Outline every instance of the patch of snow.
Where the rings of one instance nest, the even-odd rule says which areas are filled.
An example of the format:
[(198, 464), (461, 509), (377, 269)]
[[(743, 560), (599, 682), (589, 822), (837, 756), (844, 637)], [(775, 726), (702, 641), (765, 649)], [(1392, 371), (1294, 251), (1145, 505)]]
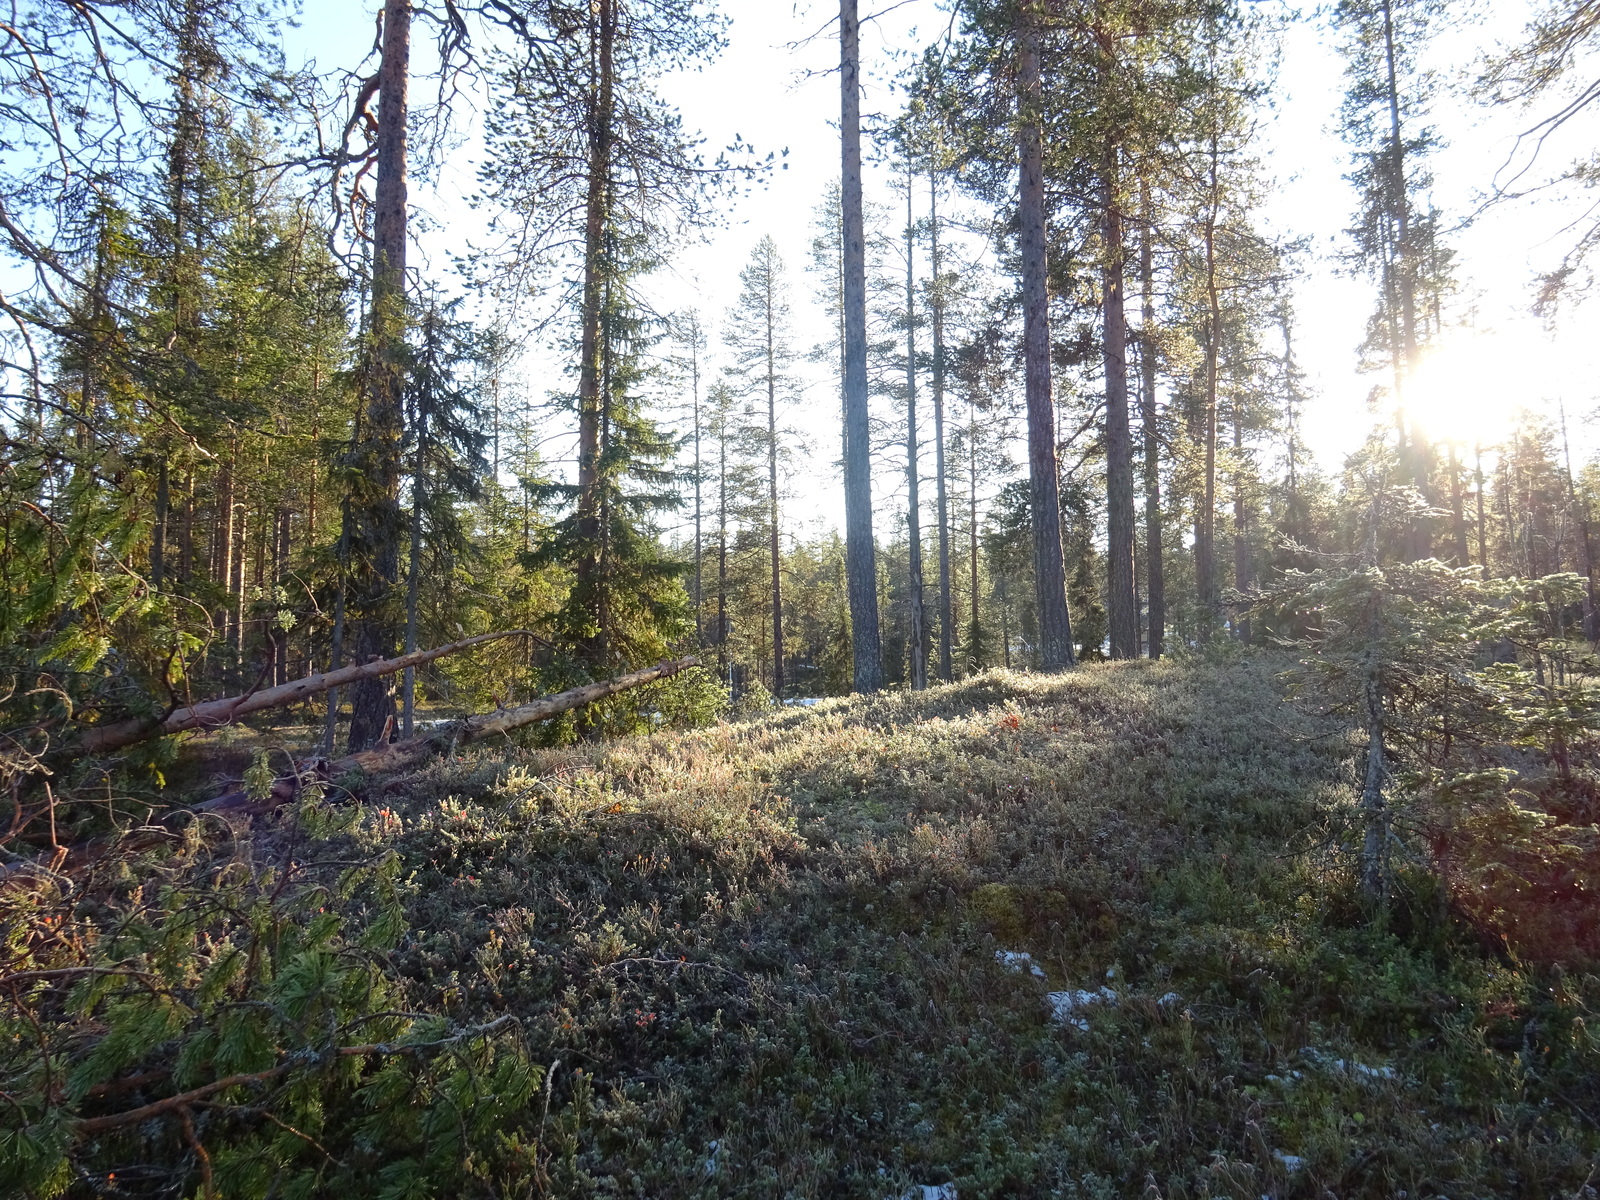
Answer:
[(709, 1143), (709, 1154), (704, 1166), (705, 1175), (709, 1177), (716, 1174), (718, 1167), (718, 1155), (720, 1148), (720, 1141), (714, 1140)]
[(1089, 1026), (1086, 1018), (1076, 1015), (1079, 1010), (1094, 1004), (1107, 1004), (1114, 1005), (1117, 1001), (1117, 994), (1107, 986), (1097, 990), (1082, 989), (1047, 993), (1045, 999), (1051, 1010), (1051, 1017), (1057, 1024), (1065, 1024), (1081, 1030), (1087, 1030)]
[(819, 704), (822, 702), (821, 698), (791, 698), (784, 701), (785, 705), (792, 706), (811, 707)]
[(1156, 1004), (1163, 1006), (1171, 1006), (1181, 1003), (1181, 998), (1178, 993), (1169, 991), (1158, 998)]
[(886, 1200), (958, 1200), (959, 1193), (953, 1182), (939, 1185), (916, 1185), (897, 1196), (884, 1198)]
[(1303, 1169), (1304, 1161), (1301, 1157), (1285, 1153), (1281, 1151), (1274, 1151), (1274, 1155), (1290, 1173)]
[(995, 954), (996, 961), (1000, 963), (1007, 971), (1014, 973), (1021, 973), (1026, 970), (1034, 976), (1041, 979), (1046, 977), (1045, 972), (1033, 962), (1030, 952), (1020, 952), (997, 950)]

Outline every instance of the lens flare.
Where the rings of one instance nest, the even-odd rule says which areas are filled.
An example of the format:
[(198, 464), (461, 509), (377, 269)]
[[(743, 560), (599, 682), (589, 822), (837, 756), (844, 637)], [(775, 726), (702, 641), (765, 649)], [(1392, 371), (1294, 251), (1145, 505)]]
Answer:
[(1562, 401), (1571, 413), (1587, 408), (1596, 390), (1588, 353), (1574, 354), (1536, 331), (1519, 329), (1497, 332), (1459, 332), (1430, 348), (1407, 383), (1404, 400), (1408, 420), (1434, 440), (1464, 446), (1497, 444), (1513, 428), (1522, 412), (1551, 416)]

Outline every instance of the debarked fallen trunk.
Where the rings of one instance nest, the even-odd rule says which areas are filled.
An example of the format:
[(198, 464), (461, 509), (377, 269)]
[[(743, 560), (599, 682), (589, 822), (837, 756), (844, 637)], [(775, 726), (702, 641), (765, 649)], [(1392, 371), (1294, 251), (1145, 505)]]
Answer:
[[(699, 665), (699, 659), (692, 656), (664, 662), (611, 680), (589, 684), (513, 708), (472, 716), (417, 736), (330, 761), (313, 760), (300, 764), (296, 773), (278, 779), (264, 796), (237, 790), (190, 808), (172, 810), (156, 825), (120, 838), (104, 837), (62, 848), (48, 868), (26, 861), (0, 866), (0, 888), (27, 879), (42, 880), (71, 874), (104, 857), (110, 851), (154, 843), (177, 828), (184, 815), (199, 814), (229, 818), (268, 813), (295, 799), (305, 782), (333, 780), (356, 769), (369, 774), (402, 770), (421, 765), (433, 755), (519, 729)], [(367, 669), (388, 672), (508, 634), (493, 634), (471, 639), (443, 649), (367, 665)], [(195, 707), (188, 712), (236, 703), (231, 715), (240, 715), (240, 698)], [(349, 680), (347, 670), (311, 678), (320, 682), (337, 675), (342, 683)], [(201, 728), (199, 721), (182, 728)], [(265, 704), (247, 710), (260, 711)]]
[(332, 766), (335, 775), (356, 767), (369, 773), (404, 769), (417, 765), (436, 753), (511, 732), (699, 665), (699, 659), (692, 656), (666, 662), (610, 680), (590, 684), (512, 708), (473, 716), (407, 740), (386, 744), (337, 760)]
[(699, 659), (692, 656), (666, 662), (607, 681), (590, 684), (512, 708), (468, 717), (419, 735), (332, 760), (314, 760), (301, 764), (299, 774), (278, 778), (267, 795), (253, 797), (244, 791), (232, 792), (183, 811), (225, 815), (254, 815), (272, 811), (294, 798), (307, 780), (330, 781), (357, 770), (370, 775), (416, 768), (435, 755), (530, 725), (699, 665)]
[(103, 754), (157, 737), (198, 729), (206, 730), (224, 727), (252, 714), (289, 705), (345, 685), (401, 672), (488, 642), (514, 636), (532, 636), (525, 631), (515, 630), (481, 634), (441, 647), (414, 652), (394, 659), (380, 660), (316, 674), (280, 686), (179, 708), (160, 719), (132, 719), (86, 730), (78, 743), (67, 749), (76, 756)]
[(369, 774), (407, 770), (422, 765), (431, 757), (497, 735), (502, 735), (699, 665), (699, 659), (692, 656), (666, 662), (607, 681), (589, 684), (516, 707), (468, 717), (402, 741), (389, 743), (333, 760), (314, 760), (301, 764), (300, 773), (279, 778), (266, 796), (253, 797), (243, 791), (232, 792), (187, 810), (220, 815), (252, 815), (272, 811), (295, 797), (306, 780), (331, 781), (356, 770)]

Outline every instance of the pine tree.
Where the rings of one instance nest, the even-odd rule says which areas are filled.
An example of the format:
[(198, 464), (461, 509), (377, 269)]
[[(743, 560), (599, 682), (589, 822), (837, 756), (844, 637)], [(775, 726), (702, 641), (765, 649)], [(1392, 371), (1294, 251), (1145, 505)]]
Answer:
[[(1436, 314), (1452, 287), (1450, 251), (1440, 242), (1440, 214), (1422, 202), (1433, 182), (1426, 161), (1438, 144), (1434, 132), (1423, 124), (1431, 77), (1417, 66), (1416, 55), (1445, 8), (1438, 0), (1343, 0), (1333, 15), (1345, 35), (1346, 72), (1349, 84), (1342, 112), (1343, 133), (1352, 147), (1355, 166), (1350, 178), (1361, 192), (1362, 204), (1352, 231), (1354, 265), (1377, 283), (1379, 296), (1364, 349), (1369, 366), (1388, 371), (1400, 454), (1398, 468), (1407, 483), (1431, 501), (1434, 497), (1434, 460), (1427, 434), (1412, 422), (1407, 405), (1407, 388), (1430, 338), (1438, 332)], [(1411, 558), (1426, 558), (1433, 553), (1432, 519), (1419, 516), (1407, 540)]]
[(671, 361), (689, 387), (689, 401), (686, 407), (690, 427), (689, 440), (692, 450), (693, 524), (694, 528), (692, 554), (693, 571), (691, 591), (695, 614), (695, 638), (697, 647), (705, 644), (702, 616), (704, 604), (703, 573), (703, 486), (705, 479), (703, 443), (708, 430), (706, 425), (707, 411), (703, 402), (702, 387), (703, 357), (707, 347), (707, 339), (697, 312), (691, 309), (674, 317), (671, 322), (672, 337), (679, 351)]
[(1048, 672), (1075, 665), (1071, 622), (1068, 614), (1060, 521), (1060, 496), (1055, 430), (1047, 282), (1047, 242), (1042, 128), (1044, 95), (1040, 69), (1041, 5), (1022, 3), (1016, 16), (1018, 145), (1020, 175), (1018, 248), (1021, 260), (1024, 349), (1034, 561), (1034, 583), (1040, 642), (1040, 667)]
[(770, 235), (760, 239), (740, 277), (743, 290), (727, 316), (724, 338), (734, 357), (733, 375), (747, 399), (753, 400), (760, 417), (748, 428), (748, 440), (765, 461), (766, 483), (765, 509), (761, 519), (767, 540), (770, 568), (770, 610), (773, 695), (781, 699), (785, 695), (780, 464), (787, 456), (786, 433), (779, 416), (797, 397), (787, 284), (783, 262)]
[[(1589, 75), (1580, 65), (1587, 60), (1600, 29), (1590, 0), (1551, 0), (1529, 19), (1521, 41), (1487, 55), (1473, 90), (1482, 103), (1516, 107), (1534, 121), (1518, 138), (1517, 149), (1528, 156), (1517, 163), (1517, 170), (1499, 172), (1488, 186), (1495, 202), (1513, 201), (1552, 184), (1572, 184), (1589, 190), (1600, 178), (1596, 153), (1593, 149), (1541, 179), (1535, 173), (1550, 134), (1590, 113), (1597, 98)], [(1590, 264), (1595, 249), (1600, 246), (1600, 222), (1580, 219), (1573, 228), (1577, 235), (1557, 268), (1542, 277), (1537, 302), (1543, 312), (1550, 313), (1569, 291), (1586, 292), (1594, 281)], [(1529, 177), (1540, 180), (1530, 186)]]
[(846, 561), (854, 661), (853, 678), (855, 691), (869, 694), (880, 690), (884, 682), (877, 593), (876, 545), (872, 527), (871, 454), (868, 408), (866, 235), (864, 221), (860, 135), (860, 32), (857, 0), (840, 0), (841, 92), (841, 175), (844, 438), (844, 483), (846, 514)]
[[(407, 320), (408, 148), (411, 0), (386, 0), (382, 23), (376, 144), (377, 169), (372, 224), (373, 253), (368, 342), (363, 370), (364, 406), (361, 438), (352, 445), (349, 478), (358, 484), (350, 496), (350, 547), (354, 567), (354, 646), (356, 661), (393, 657), (399, 624), (396, 590), (403, 524), (400, 501), (405, 345)], [(391, 680), (369, 680), (352, 689), (351, 749), (365, 749), (390, 735), (396, 719)]]

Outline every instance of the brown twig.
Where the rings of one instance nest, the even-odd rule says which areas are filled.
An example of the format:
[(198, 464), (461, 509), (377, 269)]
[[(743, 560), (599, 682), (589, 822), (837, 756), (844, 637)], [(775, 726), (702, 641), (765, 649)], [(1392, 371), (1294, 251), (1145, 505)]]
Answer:
[(204, 1195), (207, 1200), (215, 1200), (215, 1193), (210, 1156), (196, 1135), (189, 1107), (180, 1107), (179, 1112), (181, 1128), (186, 1142), (196, 1154), (200, 1169)]
[(154, 978), (150, 973), (119, 967), (79, 966), (45, 970), (23, 971), (0, 977), (0, 986), (9, 986), (13, 983), (67, 978), (89, 974), (130, 976), (147, 980)]

